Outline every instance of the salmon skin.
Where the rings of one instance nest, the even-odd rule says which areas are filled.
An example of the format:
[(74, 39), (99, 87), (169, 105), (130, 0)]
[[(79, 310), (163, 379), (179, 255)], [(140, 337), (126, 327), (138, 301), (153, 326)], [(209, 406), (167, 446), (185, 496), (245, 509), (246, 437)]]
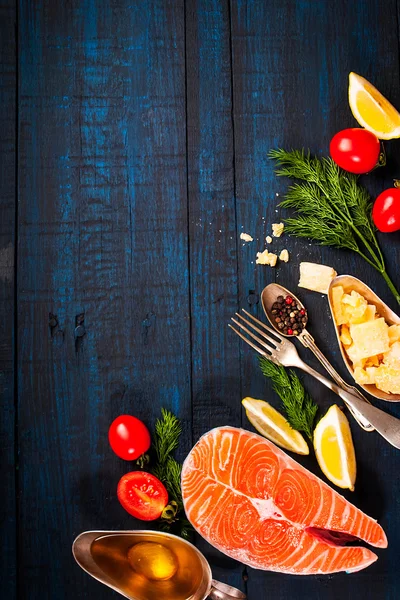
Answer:
[(254, 568), (298, 575), (327, 574), (341, 571), (354, 572), (365, 568), (377, 560), (377, 556), (366, 547), (342, 545), (348, 541), (362, 540), (376, 547), (387, 548), (387, 539), (382, 527), (269, 441), (256, 434), (233, 427), (220, 427), (207, 432), (193, 448), (184, 462), (182, 473), (182, 494), (187, 517), (197, 531), (211, 544), (225, 554)]

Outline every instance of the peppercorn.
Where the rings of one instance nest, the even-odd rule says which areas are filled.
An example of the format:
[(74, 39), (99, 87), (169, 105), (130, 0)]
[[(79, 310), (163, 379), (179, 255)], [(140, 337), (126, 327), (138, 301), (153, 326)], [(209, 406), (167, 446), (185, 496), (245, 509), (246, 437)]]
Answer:
[(290, 336), (294, 335), (298, 336), (305, 327), (308, 320), (307, 311), (303, 308), (289, 295), (284, 298), (283, 296), (278, 296), (276, 300), (272, 305), (271, 315), (274, 315), (274, 322), (276, 323), (276, 327), (284, 334)]

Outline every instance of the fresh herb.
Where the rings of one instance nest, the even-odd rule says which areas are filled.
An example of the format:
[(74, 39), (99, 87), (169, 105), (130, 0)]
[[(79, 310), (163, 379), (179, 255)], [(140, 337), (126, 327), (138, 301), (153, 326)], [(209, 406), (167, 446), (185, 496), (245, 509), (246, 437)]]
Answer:
[(180, 421), (174, 414), (167, 410), (161, 408), (162, 418), (156, 421), (153, 448), (156, 458), (156, 463), (152, 469), (152, 473), (163, 482), (169, 494), (169, 503), (165, 508), (161, 517), (161, 528), (165, 531), (172, 531), (187, 539), (190, 535), (192, 528), (185, 516), (182, 497), (181, 484), (181, 477), (182, 465), (176, 461), (172, 454), (179, 444), (179, 440), (182, 430)]
[(283, 366), (275, 364), (265, 357), (260, 357), (260, 366), (263, 374), (272, 381), (273, 388), (280, 398), (290, 424), (294, 429), (304, 432), (311, 441), (313, 438), (313, 427), (318, 407), (304, 388), (299, 378), (293, 370), (287, 371)]
[(400, 305), (400, 294), (387, 274), (384, 259), (375, 234), (376, 230), (371, 217), (371, 201), (368, 193), (358, 182), (358, 177), (341, 169), (329, 158), (316, 158), (302, 150), (286, 151), (282, 149), (270, 150), (269, 157), (275, 160), (280, 167), (276, 170), (276, 175), (302, 180), (302, 183), (295, 183), (289, 189), (280, 207), (295, 209), (295, 216), (285, 220), (286, 231), (294, 236), (309, 238), (324, 246), (343, 248), (356, 252), (382, 275)]
[(159, 466), (163, 467), (172, 453), (178, 446), (182, 429), (179, 419), (171, 412), (162, 408), (161, 411), (162, 419), (157, 419), (155, 426), (155, 438), (153, 444)]

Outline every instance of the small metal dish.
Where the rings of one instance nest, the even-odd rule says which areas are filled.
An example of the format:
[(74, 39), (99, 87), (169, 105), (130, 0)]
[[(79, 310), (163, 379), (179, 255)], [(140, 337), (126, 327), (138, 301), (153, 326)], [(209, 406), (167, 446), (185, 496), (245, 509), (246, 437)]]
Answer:
[[(345, 293), (349, 293), (354, 290), (364, 297), (369, 303), (375, 305), (380, 316), (384, 318), (389, 325), (400, 324), (400, 317), (393, 312), (375, 293), (375, 292), (360, 280), (355, 277), (348, 275), (341, 275), (332, 280), (328, 293), (328, 299), (340, 351), (344, 362), (349, 372), (354, 380), (354, 372), (352, 364), (347, 355), (340, 339), (340, 335), (339, 328), (336, 324), (332, 302), (332, 288), (339, 285), (343, 287)], [(392, 402), (400, 402), (400, 394), (389, 394), (380, 390), (374, 385), (365, 385), (357, 384), (369, 394), (381, 400)]]
[(208, 598), (212, 600), (246, 600), (246, 595), (237, 589), (212, 579), (211, 569), (206, 559), (200, 551), (191, 543), (170, 533), (147, 530), (132, 530), (128, 531), (87, 531), (80, 534), (73, 543), (72, 552), (77, 564), (92, 577), (130, 600), (161, 600), (161, 597), (171, 598), (171, 589), (168, 581), (158, 581), (158, 587), (154, 589), (154, 581), (148, 580), (144, 587), (144, 576), (136, 574), (129, 565), (127, 554), (130, 547), (140, 542), (156, 542), (168, 547), (174, 552), (180, 547), (186, 551), (180, 553), (180, 570), (176, 576), (180, 581), (185, 583), (189, 596), (181, 590), (180, 598), (184, 597), (188, 600), (204, 600)]

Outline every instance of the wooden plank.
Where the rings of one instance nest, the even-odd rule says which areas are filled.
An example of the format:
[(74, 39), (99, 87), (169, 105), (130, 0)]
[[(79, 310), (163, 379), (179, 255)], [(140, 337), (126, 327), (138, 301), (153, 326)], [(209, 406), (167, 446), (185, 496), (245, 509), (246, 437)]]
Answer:
[[(240, 424), (241, 405), (240, 401), (239, 344), (227, 326), (230, 318), (237, 310), (237, 245), (234, 186), (231, 71), (229, 3), (215, 0), (190, 0), (186, 5), (187, 110), (189, 216), (193, 385), (193, 436), (195, 442), (206, 431), (217, 425)], [(200, 547), (210, 561), (214, 577), (237, 587), (243, 587), (241, 565), (224, 558), (201, 540)]]
[[(330, 137), (339, 129), (356, 125), (347, 104), (347, 79), (349, 71), (354, 70), (372, 81), (400, 106), (399, 90), (398, 37), (395, 18), (396, 5), (391, 1), (382, 12), (379, 0), (360, 3), (275, 0), (269, 2), (232, 1), (232, 26), (236, 169), (238, 229), (242, 227), (260, 239), (258, 250), (263, 249), (262, 238), (268, 232), (263, 224), (280, 221), (281, 212), (274, 207), (288, 184), (273, 176), (273, 166), (265, 156), (271, 147), (308, 147), (315, 152), (327, 155)], [(394, 598), (399, 585), (399, 574), (393, 563), (399, 549), (397, 497), (398, 487), (396, 452), (377, 435), (365, 433), (351, 422), (358, 460), (358, 480), (355, 494), (346, 494), (351, 501), (381, 522), (389, 537), (389, 550), (379, 552), (379, 561), (360, 574), (301, 578), (250, 570), (248, 585), (249, 599), (278, 598), (351, 598), (356, 588), (358, 596), (368, 598)], [(254, 250), (246, 246), (239, 255), (240, 293), (241, 304), (245, 305), (249, 290), (260, 292), (263, 286), (275, 279), (296, 293), (299, 261), (306, 260), (330, 264), (340, 272), (353, 273), (369, 283), (395, 309), (395, 303), (380, 276), (361, 260), (345, 252), (319, 248), (287, 237), (272, 243), (272, 248), (288, 247), (292, 260), (275, 271), (253, 265)], [(335, 341), (326, 300), (315, 294), (301, 290), (300, 294), (310, 310), (310, 329), (322, 349), (347, 379)], [(244, 348), (243, 394), (268, 398), (278, 406), (276, 398), (257, 372), (256, 357)], [(364, 180), (373, 194), (390, 185), (390, 178), (399, 161), (394, 143), (388, 144), (391, 166), (373, 174)], [(398, 244), (386, 236), (381, 236), (391, 275), (396, 279), (396, 265), (400, 259)], [(338, 398), (326, 391), (309, 378), (304, 381), (324, 410)], [(320, 475), (313, 456), (299, 461)], [(302, 350), (307, 362), (317, 367), (318, 363)], [(391, 412), (399, 414), (397, 407), (390, 406)]]
[(21, 78), (20, 124), (20, 179), (19, 326), (21, 498), (20, 529), (24, 536), (20, 551), (21, 598), (111, 598), (111, 593), (74, 566), (70, 550), (73, 539), (81, 530), (95, 528), (126, 529), (136, 525), (117, 503), (116, 488), (119, 477), (133, 466), (118, 459), (108, 447), (107, 430), (113, 418), (124, 412), (135, 414), (152, 426), (162, 406), (169, 407), (184, 420), (183, 452), (188, 450), (191, 442), (189, 303), (185, 135), (184, 2), (115, 0), (111, 2), (45, 0), (20, 2)]
[(8, 591), (7, 596), (12, 600), (16, 597), (16, 534), (15, 439), (14, 362), (14, 289), (15, 219), (16, 186), (15, 182), (16, 168), (16, 148), (15, 144), (17, 84), (16, 51), (16, 3), (12, 0), (2, 0), (0, 4), (0, 126), (1, 130), (0, 147), (0, 196), (1, 200), (0, 221), (0, 390), (2, 409), (2, 417), (0, 423), (0, 468), (2, 475), (2, 489), (6, 491), (2, 495), (0, 507), (0, 519), (2, 526), (3, 555), (0, 570), (0, 588)]

